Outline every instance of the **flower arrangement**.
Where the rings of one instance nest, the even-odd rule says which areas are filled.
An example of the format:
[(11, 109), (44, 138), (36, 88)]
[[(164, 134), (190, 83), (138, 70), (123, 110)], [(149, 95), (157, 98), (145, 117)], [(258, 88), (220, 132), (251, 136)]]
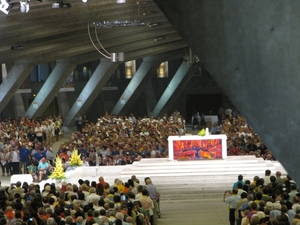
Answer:
[(74, 149), (71, 155), (69, 162), (69, 166), (82, 166), (82, 161), (79, 154), (78, 155), (78, 150), (76, 149)]
[(201, 129), (203, 130), (199, 131), (198, 136), (205, 136), (206, 134), (206, 133), (205, 129)]
[(55, 160), (55, 167), (53, 173), (48, 177), (53, 179), (60, 180), (65, 179), (66, 177), (64, 170), (64, 166), (60, 157), (58, 155)]

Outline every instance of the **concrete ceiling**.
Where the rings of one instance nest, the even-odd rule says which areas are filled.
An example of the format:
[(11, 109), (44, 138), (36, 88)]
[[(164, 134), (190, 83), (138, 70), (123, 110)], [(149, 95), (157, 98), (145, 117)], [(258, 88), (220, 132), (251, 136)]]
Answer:
[[(20, 13), (19, 6), (17, 2), (8, 15), (0, 12), (0, 63), (9, 63), (19, 60), (26, 59), (35, 65), (60, 59), (80, 56), (86, 58), (86, 61), (91, 61), (102, 57), (94, 48), (91, 43), (88, 34), (87, 28), (88, 24), (97, 21), (112, 20), (129, 20), (140, 19), (148, 23), (158, 22), (160, 26), (150, 27), (146, 26), (140, 27), (129, 27), (103, 28), (97, 29), (97, 33), (102, 44), (109, 52), (125, 52), (125, 60), (139, 58), (169, 52), (187, 47), (187, 45), (158, 7), (153, 0), (147, 1), (140, 1), (148, 3), (138, 5), (136, 0), (129, 0), (124, 4), (117, 4), (115, 0), (89, 0), (86, 4), (79, 0), (66, 0), (63, 2), (72, 4), (72, 8), (63, 8), (53, 9), (52, 4), (56, 1), (46, 0), (41, 2), (33, 0), (30, 3), (30, 11), (27, 13)], [(17, 50), (11, 50), (11, 46), (22, 45), (25, 49)], [(93, 27), (91, 27), (91, 33), (95, 42), (96, 40)], [(154, 38), (164, 36), (164, 39), (160, 41), (155, 41)], [(155, 13), (148, 15), (143, 15), (143, 12), (153, 11)]]

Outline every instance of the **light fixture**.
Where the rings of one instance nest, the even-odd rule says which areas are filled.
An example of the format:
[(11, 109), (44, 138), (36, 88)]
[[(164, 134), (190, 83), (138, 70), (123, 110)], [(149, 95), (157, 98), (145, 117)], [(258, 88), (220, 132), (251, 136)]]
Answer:
[(148, 4), (151, 2), (149, 1), (137, 1), (137, 4), (143, 5)]
[(144, 17), (146, 15), (150, 15), (156, 13), (153, 11), (147, 11), (143, 12)]
[(82, 0), (83, 3), (86, 3), (88, 1), (86, 0)]
[(97, 40), (98, 43), (103, 51), (103, 52), (97, 47), (92, 39), (90, 32), (90, 26), (88, 23), (88, 34), (91, 42), (94, 47), (100, 54), (106, 58), (111, 59), (112, 62), (124, 61), (124, 54), (123, 52), (115, 53), (110, 53), (104, 48), (99, 39), (97, 33), (97, 28), (95, 25), (95, 36)]
[(27, 13), (28, 12), (30, 8), (29, 4), (30, 0), (26, 0), (24, 1), (20, 1), (20, 11), (23, 13)]
[(199, 62), (200, 60), (197, 55), (194, 55), (191, 48), (189, 48), (189, 54), (186, 56), (187, 60), (187, 65), (191, 66), (192, 65)]
[(52, 4), (52, 8), (71, 8), (71, 4), (69, 3), (64, 3), (63, 0), (59, 0), (61, 1)]
[(24, 46), (19, 44), (17, 45), (15, 45), (11, 46), (11, 50), (23, 50), (24, 48)]
[[(109, 59), (113, 62), (123, 62), (124, 60), (124, 54), (123, 52), (115, 53), (110, 53), (104, 48), (99, 39), (97, 33), (97, 28), (105, 28), (122, 27), (143, 26), (147, 25), (146, 24), (145, 22), (139, 19), (140, 13), (140, 5), (138, 2), (138, 18), (135, 20), (124, 20), (104, 21), (100, 21), (96, 22), (88, 23), (88, 32), (89, 38), (94, 48), (103, 56)], [(101, 48), (98, 48), (92, 39), (90, 31), (90, 26), (94, 26), (94, 30), (96, 39)], [(122, 3), (126, 2), (126, 0), (117, 0), (117, 3)]]
[(147, 24), (143, 21), (139, 20), (117, 20), (113, 21), (104, 21), (94, 22), (90, 25), (97, 27), (98, 28), (106, 28), (121, 27), (125, 27), (140, 26), (144, 26)]
[(161, 37), (157, 37), (153, 40), (156, 41), (160, 41), (165, 39), (165, 37), (163, 36), (159, 36)]
[(148, 23), (147, 26), (150, 27), (154, 27), (159, 25), (159, 23)]
[(13, 7), (14, 5), (14, 3), (8, 3), (11, 1), (7, 0), (0, 0), (0, 11), (1, 11), (7, 15)]

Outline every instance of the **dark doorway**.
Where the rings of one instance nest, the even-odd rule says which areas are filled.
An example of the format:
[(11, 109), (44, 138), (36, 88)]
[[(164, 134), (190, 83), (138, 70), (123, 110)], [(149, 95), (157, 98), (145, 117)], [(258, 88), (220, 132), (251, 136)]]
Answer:
[(191, 122), (191, 118), (195, 112), (199, 112), (201, 114), (203, 111), (205, 115), (218, 115), (218, 111), (220, 106), (222, 106), (223, 100), (223, 94), (206, 94), (202, 95), (187, 95), (186, 98), (187, 119), (187, 122)]

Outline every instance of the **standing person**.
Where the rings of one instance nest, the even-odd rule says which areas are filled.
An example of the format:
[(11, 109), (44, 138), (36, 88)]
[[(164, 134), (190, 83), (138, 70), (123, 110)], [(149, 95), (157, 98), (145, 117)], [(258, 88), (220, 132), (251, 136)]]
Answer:
[(20, 160), (20, 155), (19, 150), (14, 146), (9, 147), (11, 148), (11, 175), (17, 174), (19, 173), (20, 163), (19, 164)]
[(226, 191), (224, 192), (223, 201), (228, 204), (229, 204), (229, 209), (230, 207), (229, 213), (229, 217), (230, 225), (234, 225), (235, 223), (235, 214), (237, 202), (240, 198), (241, 197), (237, 195), (238, 191), (237, 189), (233, 189), (230, 197), (226, 198), (227, 193), (230, 193), (230, 191)]
[(203, 111), (200, 117), (200, 129), (205, 129), (206, 127), (205, 115)]
[(159, 207), (158, 202), (160, 195), (156, 188), (153, 184), (150, 178), (147, 178), (145, 179), (146, 187), (149, 193), (149, 197), (152, 199), (154, 207), (153, 212), (153, 218), (151, 222), (151, 225), (157, 225), (157, 218), (159, 214)]
[(20, 158), (20, 172), (22, 175), (22, 167), (23, 169), (23, 174), (27, 174), (27, 167), (28, 161), (28, 157), (31, 153), (29, 149), (26, 147), (26, 143), (24, 142), (23, 142), (21, 147), (19, 148)]
[(86, 115), (83, 115), (82, 122), (82, 127), (85, 128), (86, 126), (89, 122), (89, 121)]
[(233, 188), (238, 188), (238, 183), (239, 183), (243, 184), (241, 185), (244, 186), (243, 175), (239, 175), (238, 177), (238, 181), (237, 181), (234, 183), (232, 188), (235, 189)]
[(195, 112), (192, 118), (193, 118), (192, 120), (193, 128), (194, 131), (195, 127), (196, 125), (199, 129), (199, 125), (198, 114)]
[(77, 128), (77, 131), (81, 131), (79, 132), (82, 133), (82, 124), (83, 120), (80, 114), (78, 113), (75, 119), (75, 123)]
[(270, 179), (271, 175), (271, 171), (268, 169), (266, 170), (265, 171), (265, 176), (263, 177), (264, 183), (262, 184), (266, 185), (270, 183), (271, 182)]
[(59, 137), (61, 124), (59, 120), (54, 119), (53, 124), (54, 128), (53, 129), (54, 134), (56, 138), (56, 141), (58, 141)]
[(34, 129), (36, 135), (36, 139), (40, 142), (43, 143), (43, 138), (44, 130), (40, 125), (40, 123), (36, 123), (35, 131)]
[(36, 133), (35, 133), (33, 128), (31, 128), (27, 134), (27, 136), (29, 140), (29, 142), (30, 142), (34, 144), (35, 144), (36, 138)]
[(54, 154), (52, 150), (52, 147), (49, 145), (47, 145), (46, 148), (46, 157), (49, 162), (51, 166), (53, 166)]
[(6, 175), (9, 176), (10, 170), (10, 153), (7, 149), (6, 147), (4, 148), (3, 149), (3, 153), (1, 155), (1, 162), (2, 172), (2, 176), (5, 176), (5, 172), (6, 170)]

